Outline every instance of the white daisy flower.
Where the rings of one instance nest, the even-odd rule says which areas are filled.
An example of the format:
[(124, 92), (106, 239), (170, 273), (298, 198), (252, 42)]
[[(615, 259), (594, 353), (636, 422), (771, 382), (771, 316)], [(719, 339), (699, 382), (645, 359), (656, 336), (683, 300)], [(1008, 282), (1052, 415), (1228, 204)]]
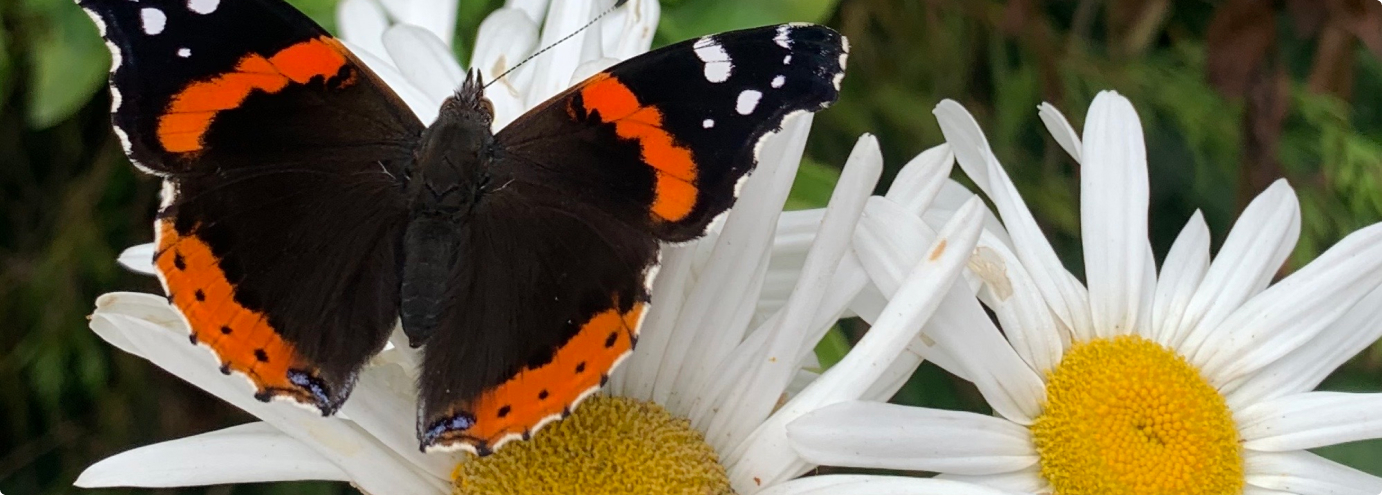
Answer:
[[(861, 398), (879, 400), (895, 392), (921, 361), (907, 346), (952, 287), (980, 234), (985, 209), (973, 196), (953, 210), (927, 207), (932, 198), (945, 205), (966, 197), (945, 179), (950, 157), (942, 147), (921, 155), (908, 170), (924, 172), (918, 180), (900, 180), (888, 198), (868, 197), (883, 166), (875, 139), (861, 138), (827, 209), (785, 213), (781, 211), (805, 143), (810, 117), (796, 119), (764, 145), (759, 172), (744, 186), (744, 197), (719, 229), (700, 241), (666, 248), (662, 272), (654, 286), (655, 302), (642, 328), (639, 350), (615, 373), (606, 392), (619, 399), (591, 399), (567, 420), (543, 430), (531, 441), (514, 444), (485, 459), (417, 452), (413, 434), (415, 359), (406, 345), (387, 349), (365, 369), (350, 400), (336, 417), (324, 418), (296, 407), (256, 401), (246, 380), (222, 375), (206, 352), (187, 344), (188, 328), (161, 295), (116, 292), (99, 298), (91, 328), (115, 346), (142, 357), (254, 415), (263, 421), (127, 451), (92, 466), (76, 481), (79, 486), (172, 486), (303, 479), (346, 480), (368, 493), (527, 493), (582, 482), (591, 493), (644, 493), (651, 486), (711, 489), (711, 493), (811, 493), (825, 486), (871, 486), (892, 481), (871, 476), (821, 477), (788, 481), (815, 467), (789, 450), (784, 424), (825, 405)], [(849, 248), (882, 236), (885, 226), (858, 222), (866, 203), (902, 208), (899, 201), (948, 219), (889, 303), (868, 289), (866, 273)], [(839, 363), (822, 374), (815, 373), (812, 348), (839, 317), (862, 307), (883, 315), (867, 336)], [(951, 482), (915, 480), (916, 493), (1000, 493)]]
[[(131, 450), (90, 466), (75, 483), (83, 487), (130, 486), (156, 487), (310, 479), (348, 481), (368, 494), (583, 492), (616, 493), (808, 493), (827, 487), (893, 485), (889, 477), (821, 477), (789, 481), (815, 467), (789, 449), (785, 424), (824, 405), (860, 398), (880, 400), (895, 392), (921, 361), (908, 347), (963, 269), (988, 213), (977, 198), (946, 178), (953, 160), (945, 146), (923, 153), (907, 167), (886, 198), (870, 196), (883, 164), (876, 140), (864, 136), (853, 152), (827, 209), (784, 213), (782, 209), (801, 158), (812, 118), (805, 115), (791, 119), (761, 147), (759, 170), (747, 180), (737, 206), (700, 241), (666, 248), (638, 349), (612, 377), (605, 395), (586, 402), (569, 418), (485, 458), (418, 452), (415, 435), (417, 356), (407, 345), (390, 346), (367, 366), (341, 412), (328, 419), (289, 405), (258, 402), (245, 379), (223, 376), (208, 353), (187, 343), (188, 327), (161, 295), (112, 292), (98, 299), (91, 326), (104, 339), (163, 368), (261, 419), (257, 422)], [(428, 122), (464, 72), (449, 55), (447, 23), (390, 25), (390, 19), (422, 23), (454, 13), (454, 2), (346, 0), (339, 9), (345, 41)], [(658, 14), (655, 0), (635, 0), (586, 32), (540, 56), (491, 88), (501, 125), (575, 81), (648, 48)], [(512, 2), (483, 22), (473, 61), (489, 77), (502, 73), (533, 50), (580, 26), (610, 3), (570, 0), (561, 2)], [(871, 285), (853, 248), (883, 236), (888, 226), (859, 222), (865, 206), (900, 209), (915, 222), (933, 222), (908, 277), (888, 302)], [(819, 374), (812, 349), (838, 318), (862, 310), (881, 316), (870, 333), (840, 363)], [(917, 493), (998, 493), (953, 482), (913, 480)], [(137, 246), (121, 256), (122, 264), (150, 273), (151, 246)]]
[[(1209, 230), (1199, 212), (1190, 219), (1157, 273), (1147, 235), (1148, 186), (1146, 157), (1139, 118), (1126, 98), (1104, 91), (1090, 105), (1082, 140), (1051, 105), (1041, 105), (1039, 114), (1059, 144), (1081, 164), (1081, 221), (1087, 287), (1062, 266), (971, 116), (956, 102), (942, 102), (934, 112), (962, 167), (998, 209), (1012, 242), (982, 236), (968, 267), (983, 283), (977, 295), (996, 318), (996, 325), (973, 298), (963, 302), (968, 314), (947, 333), (927, 333), (941, 343), (926, 355), (957, 375), (975, 381), (996, 416), (855, 401), (817, 410), (788, 426), (793, 445), (808, 462), (828, 465), (938, 472), (944, 478), (1009, 490), (1070, 495), (1121, 494), (1378, 494), (1382, 479), (1322, 458), (1306, 449), (1382, 437), (1382, 395), (1313, 391), (1331, 371), (1377, 339), (1382, 330), (1382, 223), (1354, 232), (1306, 266), (1270, 285), (1298, 238), (1301, 218), (1296, 197), (1284, 180), (1273, 184), (1247, 207), (1211, 263)], [(864, 265), (884, 294), (902, 277), (896, 267)]]

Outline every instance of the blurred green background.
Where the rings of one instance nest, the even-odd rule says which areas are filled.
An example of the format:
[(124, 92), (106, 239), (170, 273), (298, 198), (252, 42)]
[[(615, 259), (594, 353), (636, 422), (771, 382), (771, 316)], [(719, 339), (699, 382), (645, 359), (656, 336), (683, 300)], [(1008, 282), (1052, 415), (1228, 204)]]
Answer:
[[(904, 161), (943, 139), (929, 111), (942, 98), (957, 99), (973, 112), (1068, 265), (1079, 273), (1077, 175), (1069, 158), (1049, 139), (1034, 110), (1041, 101), (1053, 102), (1081, 129), (1084, 110), (1098, 89), (1114, 88), (1134, 101), (1145, 127), (1151, 174), (1153, 244), (1160, 257), (1194, 209), (1202, 209), (1218, 244), (1245, 203), (1279, 176), (1289, 178), (1301, 198), (1304, 224), (1300, 243), (1283, 273), (1302, 265), (1348, 232), (1382, 219), (1382, 6), (1375, 0), (1102, 1), (1098, 0), (666, 0), (657, 44), (715, 31), (788, 20), (822, 21), (848, 34), (853, 47), (841, 102), (817, 117), (808, 154), (790, 203), (795, 209), (822, 205), (854, 140), (864, 131), (879, 135), (889, 168), (883, 186)], [(102, 343), (85, 325), (95, 296), (111, 290), (159, 291), (154, 280), (120, 270), (113, 259), (126, 246), (149, 241), (158, 183), (129, 166), (110, 130), (104, 81), (109, 57), (86, 16), (70, 0), (1, 0), (0, 5), (0, 490), (8, 494), (65, 493), (84, 466), (131, 447), (243, 423), (251, 418), (148, 364)], [(983, 410), (972, 388), (927, 365), (895, 399), (903, 403)], [(1382, 347), (1374, 346), (1331, 377), (1325, 387), (1340, 390), (1382, 390)], [(349, 493), (344, 484), (300, 483), (158, 491), (191, 494)], [(1322, 450), (1322, 454), (1375, 474), (1382, 474), (1382, 442), (1361, 442)], [(463, 58), (472, 46), (474, 29), (498, 0), (461, 0), (457, 50)], [(843, 352), (863, 328), (848, 321), (819, 348), (826, 363)], [(299, 0), (293, 2), (330, 28), (335, 0)]]

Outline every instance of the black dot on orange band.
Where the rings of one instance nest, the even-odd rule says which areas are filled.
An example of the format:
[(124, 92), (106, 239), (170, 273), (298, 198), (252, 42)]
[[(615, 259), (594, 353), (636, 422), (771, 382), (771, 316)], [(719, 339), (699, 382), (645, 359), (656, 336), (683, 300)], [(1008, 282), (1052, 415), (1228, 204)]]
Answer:
[(538, 399), (540, 400), (544, 400), (549, 396), (549, 392), (546, 390), (542, 390), (538, 395)]
[(195, 346), (198, 342), (198, 338), (196, 334), (192, 334), (190, 335), (189, 336), (189, 341)]
[(174, 260), (173, 262), (176, 269), (181, 270), (186, 270), (186, 265), (184, 257), (179, 253), (175, 252)]
[(586, 364), (584, 361), (579, 363), (576, 367), (575, 372), (579, 374), (579, 373), (583, 373), (585, 370)]
[(197, 301), (201, 302), (205, 301), (205, 295), (204, 290), (198, 289), (194, 292), (194, 296)]
[(505, 405), (498, 409), (497, 414), (499, 418), (504, 418), (510, 413), (511, 409), (510, 405)]
[(228, 335), (232, 333), (232, 329), (227, 326), (223, 326), (220, 328), (220, 332), (224, 335)]
[(269, 358), (265, 350), (263, 349), (256, 349), (254, 352), (256, 359), (261, 362), (268, 362)]
[(610, 348), (614, 346), (618, 339), (619, 332), (617, 330), (610, 333), (606, 340), (604, 344), (606, 348)]
[(600, 386), (602, 387), (606, 385), (608, 381), (609, 377), (606, 373), (601, 375)]
[(228, 363), (223, 363), (220, 368), (220, 372), (224, 375), (229, 375), (231, 372), (230, 364)]

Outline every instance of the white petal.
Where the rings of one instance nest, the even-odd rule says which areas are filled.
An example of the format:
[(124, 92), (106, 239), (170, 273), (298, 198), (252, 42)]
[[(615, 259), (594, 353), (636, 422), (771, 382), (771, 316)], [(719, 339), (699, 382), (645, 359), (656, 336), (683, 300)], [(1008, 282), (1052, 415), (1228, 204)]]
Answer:
[(1113, 91), (1104, 91), (1096, 97), (1089, 110), (1085, 125), (1081, 172), (1081, 232), (1092, 323), (1096, 335), (1106, 337), (1134, 332), (1140, 307), (1143, 278), (1146, 271), (1147, 213), (1149, 198), (1145, 149), (1140, 121), (1130, 102)]
[[(1040, 411), (1040, 404), (1044, 402), (1044, 386), (1039, 376), (1022, 359), (994, 325), (966, 287), (951, 287), (944, 296), (942, 307), (926, 324), (923, 336), (930, 344), (921, 349), (921, 355), (973, 381), (997, 412), (1012, 421), (1028, 425)], [(888, 208), (878, 208), (871, 205), (888, 201), (884, 198), (873, 198), (856, 234), (855, 247), (861, 263), (875, 284), (886, 296), (894, 293), (901, 284), (901, 274), (924, 256), (926, 240), (933, 238), (925, 226), (908, 215), (887, 215)]]
[(803, 345), (799, 333), (801, 329), (811, 328), (816, 311), (829, 291), (836, 270), (849, 247), (855, 227), (883, 169), (882, 157), (876, 139), (865, 134), (860, 139), (844, 168), (832, 194), (815, 243), (811, 246), (798, 283), (782, 312), (783, 316), (773, 327), (766, 328), (768, 343), (764, 353), (758, 356), (748, 374), (743, 377), (738, 393), (720, 406), (720, 411), (706, 430), (707, 441), (714, 443), (718, 438), (739, 439), (746, 437), (761, 420), (768, 417), (799, 364)]
[(1382, 320), (1382, 287), (1378, 287), (1361, 300), (1334, 324), (1329, 326), (1317, 336), (1290, 354), (1264, 368), (1227, 394), (1226, 398), (1233, 408), (1289, 394), (1312, 390), (1338, 367), (1382, 337), (1382, 326), (1376, 323)]
[(522, 97), (523, 92), (528, 86), (528, 71), (517, 71), (498, 81), (493, 80), (511, 69), (529, 55), (535, 48), (538, 38), (538, 24), (521, 10), (507, 8), (494, 11), (482, 22), (478, 30), (475, 47), (471, 59), (471, 67), (480, 70), (484, 80), (493, 82), (485, 91), (495, 108), (494, 130), (501, 129), (519, 116), (528, 108)]
[(1047, 303), (1060, 321), (1084, 340), (1093, 336), (1089, 318), (1087, 293), (1062, 265), (1054, 250), (1045, 237), (1010, 179), (999, 164), (977, 123), (963, 107), (951, 100), (943, 100), (933, 112), (962, 169), (994, 203), (1012, 240), (1014, 251), (1032, 276)]
[(851, 401), (825, 407), (807, 414), (788, 425), (788, 437), (796, 451), (808, 462), (821, 465), (980, 475), (995, 474), (1020, 470), (1036, 464), (1039, 458), (1027, 428), (995, 417), (965, 412), (912, 407), (874, 402)]
[(344, 405), (341, 412), (378, 439), (397, 455), (420, 467), (425, 472), (442, 481), (449, 481), (451, 472), (464, 457), (462, 453), (424, 453), (420, 451), (416, 430), (416, 414), (418, 410), (415, 377), (410, 377), (400, 365), (373, 365), (362, 372), (349, 400)]
[(1167, 346), (1173, 346), (1183, 338), (1181, 330), (1190, 328), (1181, 324), (1186, 308), (1201, 282), (1210, 264), (1210, 233), (1201, 212), (1197, 210), (1189, 220), (1167, 253), (1156, 288), (1151, 326), (1146, 333), (1152, 340)]
[(619, 62), (619, 59), (610, 58), (606, 57), (586, 62), (582, 64), (573, 72), (570, 85), (573, 86)]
[[(789, 358), (797, 368), (818, 367), (813, 349), (829, 330), (841, 317), (847, 307), (867, 283), (867, 276), (851, 252), (845, 252), (828, 285), (830, 289), (818, 305), (811, 309), (813, 315), (809, 324), (798, 326), (783, 326), (782, 321), (787, 313), (784, 309), (775, 312), (745, 338), (710, 376), (692, 393), (694, 400), (685, 416), (692, 420), (693, 426), (705, 432), (716, 419), (723, 423), (726, 419), (732, 424), (724, 427), (731, 432), (750, 430), (762, 420), (749, 415), (736, 414), (726, 404), (744, 393), (743, 378), (749, 374), (752, 367), (768, 352), (769, 338), (775, 336), (771, 329), (780, 328), (790, 334), (778, 338), (799, 342), (795, 357)], [(726, 450), (743, 439), (728, 433), (721, 436), (707, 438), (714, 441), (711, 445)], [(902, 372), (891, 368), (889, 373)]]
[[(933, 201), (920, 216), (929, 225), (935, 229), (947, 222), (957, 209), (971, 198), (978, 196), (967, 187), (952, 179), (946, 179), (940, 190)], [(1014, 244), (1002, 223), (991, 209), (985, 208), (984, 215), (984, 231), (996, 237), (1011, 248)]]
[(1382, 394), (1327, 392), (1309, 392), (1286, 396), (1248, 406), (1237, 412), (1235, 416), (1245, 448), (1253, 450), (1273, 452), (1308, 449), (1382, 437)]
[(1171, 343), (1188, 357), (1192, 357), (1212, 334), (1219, 331), (1219, 326), (1228, 315), (1239, 308), (1243, 303), (1266, 287), (1286, 257), (1281, 253), (1295, 244), (1299, 231), (1299, 206), (1294, 194), (1285, 181), (1277, 181), (1250, 203), (1233, 227), (1184, 312), (1177, 335), (1184, 337)]
[[(746, 179), (740, 199), (731, 210), (707, 264), (702, 270), (682, 309), (666, 356), (659, 371), (653, 399), (674, 411), (688, 411), (696, 384), (708, 381), (718, 365), (742, 339), (753, 312), (753, 303), (761, 288), (775, 223), (780, 216), (803, 152), (813, 113), (786, 120), (783, 130), (767, 139), (762, 146), (757, 170)], [(726, 305), (724, 301), (746, 301), (743, 305)]]
[(525, 14), (534, 24), (542, 22), (545, 16), (548, 5), (548, 0), (506, 0), (504, 7), (508, 9), (515, 9)]
[(854, 475), (821, 475), (802, 478), (771, 486), (757, 493), (764, 495), (1004, 495), (1016, 493), (956, 481), (898, 476)]
[(1200, 369), (1217, 386), (1246, 377), (1299, 348), (1333, 323), (1382, 282), (1382, 224), (1375, 224), (1345, 237), (1312, 262), (1251, 299), (1228, 317), (1207, 342), (1208, 355)]
[(440, 102), (453, 95), (463, 79), (465, 75), (448, 48), (434, 33), (420, 27), (406, 24), (398, 24), (386, 31), (383, 36), (384, 45), (400, 72), (415, 87), (420, 89), (433, 101)]
[(779, 310), (783, 306), (798, 280), (808, 249), (814, 241), (825, 210), (819, 208), (810, 210), (786, 211), (780, 218), (774, 235), (768, 270), (765, 275), (763, 287), (750, 326), (756, 327)]
[(340, 38), (359, 48), (353, 52), (358, 53), (362, 50), (375, 57), (387, 57), (388, 53), (384, 46), (382, 38), (384, 31), (389, 27), (389, 21), (382, 7), (374, 0), (342, 0), (336, 9), (337, 29)]
[(593, 0), (562, 0), (551, 4), (541, 31), (539, 46), (546, 47), (568, 36), (567, 40), (550, 48), (533, 59), (534, 78), (525, 95), (525, 106), (532, 107), (567, 88), (573, 72), (580, 64), (589, 59), (585, 45), (590, 30), (577, 31), (599, 12)]
[(538, 39), (538, 25), (521, 10), (504, 8), (493, 11), (482, 22), (477, 30), (476, 43), (471, 58), (471, 66), (480, 70), (486, 81), (491, 81), (502, 73), (512, 68), (534, 50)]
[(1080, 138), (1063, 114), (1055, 107), (1049, 103), (1043, 101), (1038, 107), (1038, 115), (1056, 142), (1077, 162), (1082, 162), (1082, 146)]
[(392, 454), (391, 450), (352, 422), (339, 418), (323, 418), (317, 413), (279, 402), (263, 403), (253, 398), (253, 389), (242, 375), (225, 376), (220, 374), (216, 362), (205, 348), (188, 344), (189, 331), (184, 319), (159, 296), (130, 293), (110, 293), (97, 299), (97, 308), (91, 318), (91, 328), (99, 335), (126, 350), (147, 360), (223, 400), (256, 416), (311, 448), (341, 468), (354, 482), (366, 491), (378, 493), (428, 494), (446, 491), (449, 483), (423, 473), (410, 463)]
[(153, 265), (155, 246), (153, 243), (147, 243), (132, 246), (121, 252), (116, 261), (126, 268), (137, 273), (148, 275), (156, 275), (157, 273)]
[(410, 83), (391, 63), (380, 57), (374, 55), (347, 41), (342, 42), (372, 71), (384, 81), (409, 107), (425, 126), (435, 120), (440, 108), (441, 100), (435, 100)]
[(929, 207), (946, 183), (954, 164), (954, 156), (948, 145), (942, 144), (926, 150), (916, 156), (900, 169), (894, 179), (885, 197), (895, 202), (914, 215), (920, 215)]
[(940, 474), (936, 478), (975, 484), (1016, 493), (1045, 494), (1050, 494), (1055, 492), (1040, 473), (1040, 466), (1032, 466), (1022, 470), (992, 475), (972, 475)]
[(651, 400), (660, 367), (669, 350), (675, 324), (680, 314), (691, 275), (690, 267), (693, 247), (689, 245), (663, 246), (661, 257), (662, 263), (651, 291), (652, 298), (639, 331), (639, 344), (637, 349), (615, 373), (627, 375), (624, 389), (622, 395), (645, 401)]
[(424, 28), (441, 41), (446, 48), (451, 46), (456, 22), (457, 0), (381, 0), (383, 5), (398, 23), (415, 25)]
[(1005, 335), (1019, 356), (1033, 369), (1043, 376), (1058, 365), (1065, 349), (1064, 339), (1059, 333), (1058, 326), (1032, 277), (1009, 247), (989, 232), (984, 232), (968, 265), (970, 272), (975, 274), (985, 283), (978, 296), (998, 319)]
[(634, 0), (622, 7), (614, 10), (607, 18), (601, 21), (601, 41), (604, 55), (620, 60), (624, 60), (649, 50), (660, 18), (660, 3), (656, 0)]
[(83, 488), (121, 487), (173, 487), (239, 483), (306, 480), (350, 481), (349, 477), (338, 467), (301, 442), (262, 422), (256, 422), (137, 448), (109, 457), (89, 467), (80, 474), (73, 485)]
[(1376, 495), (1382, 491), (1382, 479), (1342, 465), (1308, 452), (1265, 453), (1250, 451), (1244, 451), (1245, 477), (1248, 484), (1259, 487), (1302, 495)]
[(927, 251), (928, 255), (913, 268), (877, 322), (844, 358), (765, 421), (742, 443), (723, 457), (733, 487), (741, 493), (751, 493), (762, 483), (774, 483), (799, 474), (810, 465), (794, 454), (787, 442), (785, 425), (806, 413), (829, 404), (857, 399), (871, 383), (877, 380), (914, 337), (924, 321), (935, 312), (945, 294), (956, 279), (978, 236), (982, 204), (977, 199), (961, 209), (954, 219), (941, 230), (936, 241)]

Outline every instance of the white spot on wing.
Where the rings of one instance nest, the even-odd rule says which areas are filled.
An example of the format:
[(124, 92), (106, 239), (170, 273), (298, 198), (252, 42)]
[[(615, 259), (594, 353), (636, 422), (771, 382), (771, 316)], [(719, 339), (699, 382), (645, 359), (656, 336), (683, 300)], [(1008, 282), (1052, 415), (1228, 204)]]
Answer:
[(150, 35), (156, 35), (162, 33), (166, 25), (167, 17), (162, 11), (155, 8), (144, 8), (140, 10), (142, 28), (145, 34)]
[(209, 14), (213, 12), (218, 8), (220, 0), (187, 0), (187, 6), (190, 10), (199, 14)]
[(785, 76), (781, 75), (777, 75), (771, 82), (771, 87), (776, 88), (781, 88), (785, 83)]
[(702, 121), (703, 128), (704, 128), (708, 129), (714, 127), (715, 123), (713, 119), (706, 119)]
[(791, 26), (786, 24), (777, 27), (776, 36), (772, 39), (776, 44), (790, 50), (792, 42), (790, 38)]
[(748, 115), (752, 113), (756, 107), (762, 96), (761, 92), (754, 90), (744, 90), (738, 96), (736, 104), (736, 111), (742, 115)]
[(789, 54), (784, 57), (783, 61), (783, 65), (789, 65), (792, 59), (792, 55)]
[(701, 37), (693, 46), (694, 51), (704, 65), (704, 75), (708, 82), (719, 83), (728, 80), (734, 67), (728, 54), (720, 44), (711, 36)]
[(191, 53), (190, 48), (178, 48), (177, 55), (182, 58), (186, 58), (190, 57)]

